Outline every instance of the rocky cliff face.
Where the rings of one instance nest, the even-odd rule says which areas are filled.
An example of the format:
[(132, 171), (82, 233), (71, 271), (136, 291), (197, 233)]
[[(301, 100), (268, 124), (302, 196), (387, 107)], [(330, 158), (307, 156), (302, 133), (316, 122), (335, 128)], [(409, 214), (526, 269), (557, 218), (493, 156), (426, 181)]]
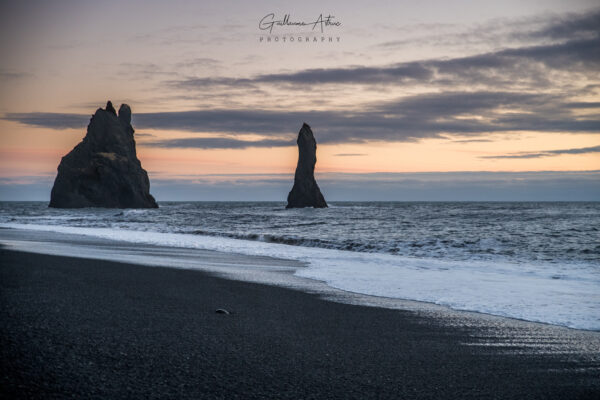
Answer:
[(314, 170), (316, 162), (316, 141), (309, 125), (304, 123), (299, 133), (297, 141), (299, 152), (298, 162), (295, 174), (294, 184), (292, 189), (288, 195), (286, 208), (297, 208), (308, 207), (323, 208), (328, 207), (326, 202), (318, 186), (314, 177)]
[(137, 157), (134, 138), (134, 130), (131, 125), (131, 108), (125, 104), (121, 105), (118, 116), (110, 100), (105, 109), (99, 108), (90, 120), (85, 138), (70, 152), (62, 158), (51, 194), (50, 207), (65, 208), (99, 207), (114, 208), (158, 208), (157, 202), (149, 192), (149, 178)]

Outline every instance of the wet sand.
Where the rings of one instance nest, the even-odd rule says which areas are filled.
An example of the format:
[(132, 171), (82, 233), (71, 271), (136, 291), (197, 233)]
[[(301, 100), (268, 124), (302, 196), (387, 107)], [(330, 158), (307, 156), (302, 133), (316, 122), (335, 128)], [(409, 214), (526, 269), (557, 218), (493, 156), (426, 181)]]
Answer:
[[(574, 354), (520, 352), (493, 345), (471, 346), (474, 338), (487, 336), (489, 332), (478, 326), (449, 325), (417, 312), (344, 304), (321, 299), (316, 295), (279, 287), (222, 279), (199, 271), (143, 266), (109, 261), (34, 254), (0, 249), (0, 325), (1, 337), (0, 398), (295, 398), (404, 398), (493, 398), (550, 398), (563, 399), (600, 397), (599, 361)], [(232, 311), (231, 315), (215, 314), (218, 307)]]

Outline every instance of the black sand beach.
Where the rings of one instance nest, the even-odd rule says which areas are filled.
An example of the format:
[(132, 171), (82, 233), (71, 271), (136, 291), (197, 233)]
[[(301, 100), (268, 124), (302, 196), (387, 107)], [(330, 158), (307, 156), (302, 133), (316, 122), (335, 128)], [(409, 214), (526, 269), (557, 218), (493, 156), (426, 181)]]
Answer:
[[(0, 291), (1, 369), (0, 398), (224, 398), (316, 398), (463, 399), (467, 398), (504, 399), (569, 399), (600, 398), (599, 363), (586, 362), (567, 354), (522, 354), (502, 352), (499, 348), (464, 345), (478, 334), (473, 328), (451, 328), (412, 312), (341, 304), (321, 299), (314, 295), (277, 287), (221, 279), (196, 271), (133, 265), (114, 262), (32, 254), (0, 249)], [(232, 310), (232, 315), (215, 314), (217, 308)]]

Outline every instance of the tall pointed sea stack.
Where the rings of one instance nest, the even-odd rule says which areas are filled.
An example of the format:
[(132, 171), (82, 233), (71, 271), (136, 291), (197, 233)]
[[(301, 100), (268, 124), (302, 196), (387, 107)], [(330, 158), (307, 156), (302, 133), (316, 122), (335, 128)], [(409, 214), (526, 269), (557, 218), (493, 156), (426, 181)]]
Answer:
[(51, 194), (50, 207), (61, 208), (103, 207), (108, 208), (158, 208), (157, 202), (149, 192), (149, 178), (137, 157), (134, 136), (134, 130), (131, 125), (131, 110), (128, 105), (122, 104), (117, 114), (110, 100), (105, 109), (99, 108), (90, 120), (85, 138), (70, 152), (62, 158)]
[(293, 188), (288, 195), (286, 208), (299, 208), (306, 207), (323, 208), (328, 207), (326, 202), (318, 186), (314, 177), (314, 170), (316, 162), (316, 141), (309, 125), (304, 123), (299, 133), (297, 141), (299, 152), (299, 156), (295, 176)]

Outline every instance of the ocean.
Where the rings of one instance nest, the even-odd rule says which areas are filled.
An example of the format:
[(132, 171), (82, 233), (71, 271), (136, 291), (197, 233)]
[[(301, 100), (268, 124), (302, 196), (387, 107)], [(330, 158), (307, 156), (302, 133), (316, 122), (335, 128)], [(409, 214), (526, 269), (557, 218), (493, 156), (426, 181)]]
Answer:
[(430, 302), (461, 310), (474, 311), (582, 329), (600, 330), (600, 202), (333, 202), (328, 209), (285, 209), (282, 202), (160, 202), (160, 209), (68, 209), (50, 209), (45, 202), (0, 202), (0, 227), (75, 233), (130, 242), (194, 248), (294, 259), (305, 263), (307, 267), (296, 270), (295, 275), (315, 280), (341, 290), (374, 296)]

